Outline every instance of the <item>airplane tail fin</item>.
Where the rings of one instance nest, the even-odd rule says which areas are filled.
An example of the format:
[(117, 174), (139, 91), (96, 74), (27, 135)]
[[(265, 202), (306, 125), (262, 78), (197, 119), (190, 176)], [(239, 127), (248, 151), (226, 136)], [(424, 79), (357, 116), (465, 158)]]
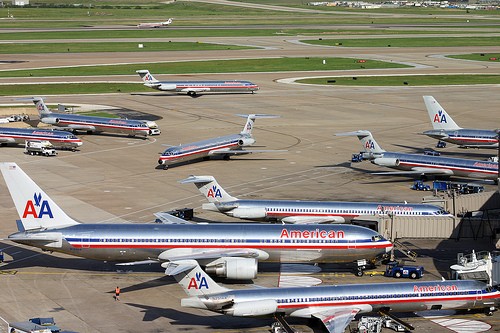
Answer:
[(16, 163), (4, 162), (0, 164), (0, 169), (17, 210), (21, 220), (22, 225), (25, 230), (29, 230), (45, 228), (56, 228), (79, 224), (65, 213)]
[(238, 199), (230, 195), (221, 187), (213, 176), (196, 176), (192, 175), (187, 178), (179, 182), (184, 183), (194, 183), (201, 193), (206, 197), (208, 201), (212, 203), (225, 202), (236, 201)]
[(240, 133), (242, 135), (247, 135), (251, 136), (255, 120), (258, 118), (278, 118), (280, 117), (276, 115), (262, 114), (247, 114), (249, 115), (243, 114), (237, 114), (237, 116), (243, 117), (247, 117), (247, 121), (243, 129)]
[(147, 84), (158, 83), (159, 81), (153, 77), (149, 70), (137, 70), (136, 73), (138, 73), (145, 84)]
[(230, 290), (217, 284), (200, 266), (196, 260), (181, 260), (177, 261), (169, 262), (162, 265), (165, 269), (165, 275), (173, 276), (183, 289), (188, 296), (199, 296), (216, 294), (225, 292)]
[(52, 113), (48, 108), (41, 97), (33, 97), (33, 101), (40, 116), (45, 115)]
[(360, 140), (363, 147), (363, 152), (366, 153), (378, 154), (386, 152), (378, 145), (378, 144), (374, 139), (370, 131), (364, 130), (358, 130), (358, 131), (343, 133), (339, 133), (335, 135), (340, 136), (357, 136), (359, 140)]
[(455, 130), (462, 129), (454, 121), (444, 109), (437, 101), (433, 96), (423, 96), (424, 101), (428, 112), (429, 117), (431, 121), (432, 125), (435, 130)]

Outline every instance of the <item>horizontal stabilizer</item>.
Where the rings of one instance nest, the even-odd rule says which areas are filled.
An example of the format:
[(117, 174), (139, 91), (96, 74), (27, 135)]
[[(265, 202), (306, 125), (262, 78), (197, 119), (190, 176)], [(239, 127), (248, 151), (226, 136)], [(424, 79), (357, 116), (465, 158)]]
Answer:
[(235, 115), (241, 117), (245, 118), (250, 117), (254, 119), (261, 118), (280, 118), (280, 116), (279, 115), (265, 114), (237, 114)]
[(199, 176), (191, 175), (185, 179), (178, 181), (183, 184), (190, 183), (208, 183), (215, 180), (213, 176)]
[(162, 266), (165, 270), (165, 274), (169, 276), (174, 276), (186, 271), (192, 269), (198, 265), (198, 263), (194, 261), (180, 261), (178, 262), (173, 262), (163, 263)]
[(337, 136), (367, 136), (371, 135), (371, 132), (366, 130), (359, 130), (357, 131), (347, 132), (339, 133), (334, 134)]

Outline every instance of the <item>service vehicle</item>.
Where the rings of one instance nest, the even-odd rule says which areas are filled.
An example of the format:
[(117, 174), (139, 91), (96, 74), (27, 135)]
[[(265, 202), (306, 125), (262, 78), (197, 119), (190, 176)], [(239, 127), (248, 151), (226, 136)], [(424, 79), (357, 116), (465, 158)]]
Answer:
[(422, 277), (425, 269), (421, 266), (401, 265), (398, 261), (389, 262), (386, 266), (386, 269), (383, 276), (399, 278), (406, 277), (404, 278), (418, 279)]
[(55, 150), (53, 145), (48, 141), (42, 140), (26, 140), (25, 143), (25, 148), (24, 152), (25, 154), (34, 155), (51, 156), (55, 156), (57, 155), (57, 151)]
[(58, 333), (62, 330), (57, 326), (53, 317), (34, 317), (36, 318), (32, 318), (28, 320), (33, 323), (44, 327), (49, 329), (52, 333)]
[(415, 180), (413, 185), (410, 187), (412, 190), (425, 191), (429, 191), (431, 190), (430, 186), (426, 184), (421, 180)]

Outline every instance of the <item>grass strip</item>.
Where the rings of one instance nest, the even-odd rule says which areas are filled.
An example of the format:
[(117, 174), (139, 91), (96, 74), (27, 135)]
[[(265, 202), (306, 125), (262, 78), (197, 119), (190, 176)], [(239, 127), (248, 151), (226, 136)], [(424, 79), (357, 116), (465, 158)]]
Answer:
[(1, 77), (25, 77), (70, 76), (115, 75), (126, 75), (135, 74), (135, 70), (145, 69), (149, 69), (152, 74), (180, 74), (203, 73), (220, 73), (253, 72), (298, 71), (337, 70), (366, 69), (393, 68), (399, 68), (412, 67), (406, 65), (395, 63), (372, 60), (345, 58), (329, 58), (315, 57), (293, 58), (284, 57), (284, 58), (243, 59), (229, 60), (195, 61), (160, 63), (130, 64), (101, 66), (86, 66), (22, 70), (0, 71)]
[(445, 85), (463, 85), (486, 84), (500, 84), (500, 75), (478, 75), (473, 74), (469, 75), (419, 75), (397, 76), (360, 76), (315, 78), (299, 80), (297, 82), (299, 83), (346, 86), (344, 85), (352, 86), (422, 86)]
[(496, 46), (500, 45), (500, 37), (477, 37), (470, 38), (472, 37), (418, 37), (396, 38), (385, 37), (383, 38), (339, 39), (325, 39), (321, 38), (316, 40), (302, 40), (302, 42), (317, 45), (351, 47), (435, 47), (486, 46)]

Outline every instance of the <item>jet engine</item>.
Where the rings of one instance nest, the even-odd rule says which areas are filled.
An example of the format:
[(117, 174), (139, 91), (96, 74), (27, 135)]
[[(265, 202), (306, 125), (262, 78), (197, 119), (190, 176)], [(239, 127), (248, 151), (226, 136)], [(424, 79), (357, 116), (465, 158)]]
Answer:
[(266, 299), (268, 300), (250, 301), (234, 303), (233, 306), (226, 310), (224, 314), (235, 316), (243, 316), (241, 317), (250, 316), (262, 316), (272, 314), (276, 312), (277, 308), (277, 304), (276, 300), (270, 299)]
[(400, 160), (396, 158), (386, 158), (380, 157), (382, 158), (376, 158), (373, 160), (373, 164), (374, 163), (381, 166), (392, 167), (399, 166), (400, 162)]
[(265, 218), (266, 216), (266, 212), (264, 208), (236, 208), (232, 210), (227, 212), (226, 213), (226, 214), (237, 218), (246, 219), (254, 219)]
[(174, 84), (160, 84), (152, 87), (162, 91), (172, 91), (176, 89), (176, 85)]
[(221, 258), (214, 261), (206, 265), (205, 270), (208, 274), (213, 274), (219, 277), (222, 277), (230, 279), (243, 280), (254, 279), (257, 275), (257, 269), (258, 263), (257, 259), (253, 258), (248, 258), (233, 257), (229, 258)]
[(59, 118), (50, 117), (46, 117), (42, 119), (44, 123), (54, 125), (58, 124), (60, 120), (59, 119)]
[(255, 143), (255, 139), (251, 138), (241, 138), (243, 139), (239, 139), (238, 144), (240, 146), (249, 146)]

